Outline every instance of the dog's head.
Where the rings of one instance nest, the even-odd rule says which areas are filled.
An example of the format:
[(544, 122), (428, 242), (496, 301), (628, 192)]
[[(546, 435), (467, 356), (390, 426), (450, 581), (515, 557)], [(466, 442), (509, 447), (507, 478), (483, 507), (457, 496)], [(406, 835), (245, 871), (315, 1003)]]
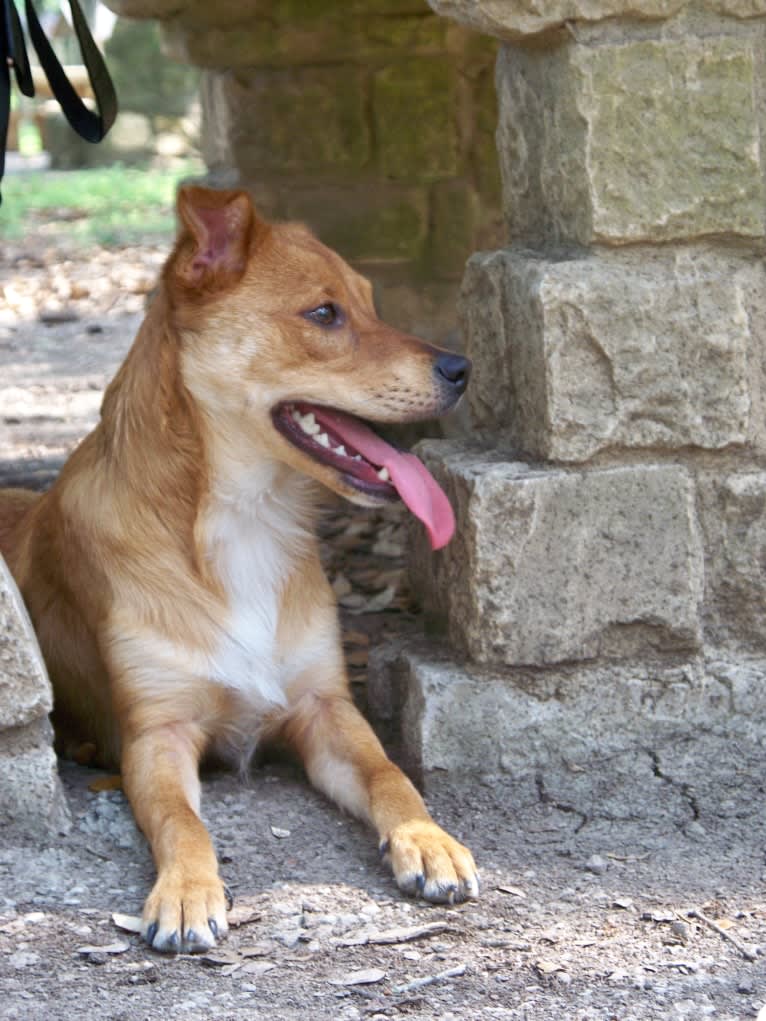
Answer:
[(471, 367), (467, 358), (437, 348), (382, 323), (375, 313), (370, 284), (300, 224), (268, 224), (258, 216), (248, 195), (241, 191), (217, 191), (189, 186), (179, 192), (180, 234), (163, 276), (174, 320), (182, 338), (183, 380), (208, 419), (238, 442), (254, 443), (265, 454), (312, 477), (354, 502), (369, 506), (401, 497), (426, 525), (436, 547), (448, 541), (454, 523), (445, 498), (423, 465), (413, 455), (400, 452), (376, 435), (365, 420), (383, 423), (409, 422), (438, 416), (454, 407), (466, 387)]

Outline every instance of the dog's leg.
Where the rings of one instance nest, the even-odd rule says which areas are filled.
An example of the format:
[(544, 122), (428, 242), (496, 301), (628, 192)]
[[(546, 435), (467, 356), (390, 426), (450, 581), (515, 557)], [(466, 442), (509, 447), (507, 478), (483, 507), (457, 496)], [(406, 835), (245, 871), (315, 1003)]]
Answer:
[(192, 724), (163, 725), (123, 737), (122, 770), (124, 788), (138, 824), (149, 841), (159, 876), (145, 904), (142, 921), (142, 935), (154, 949), (169, 952), (194, 952), (208, 950), (227, 929), (225, 896), (211, 839), (199, 816), (200, 789), (198, 765), (203, 746), (201, 730)]
[(390, 761), (370, 726), (348, 698), (306, 694), (300, 699), (285, 728), (285, 737), (301, 757), (311, 782), (349, 812), (370, 822), (379, 834), (381, 852), (390, 863), (397, 883), (403, 891), (437, 902), (449, 902), (478, 897), (479, 884), (475, 864), (470, 851), (441, 829), (431, 818), (420, 795), (398, 767)]

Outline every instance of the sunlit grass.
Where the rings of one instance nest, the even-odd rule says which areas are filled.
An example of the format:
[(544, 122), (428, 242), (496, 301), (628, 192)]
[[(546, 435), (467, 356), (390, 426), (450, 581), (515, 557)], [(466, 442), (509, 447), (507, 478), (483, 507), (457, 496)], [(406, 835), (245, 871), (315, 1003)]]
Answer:
[(154, 238), (169, 237), (174, 233), (174, 197), (179, 180), (202, 173), (200, 162), (188, 161), (172, 169), (112, 167), (72, 171), (32, 171), (7, 175), (2, 182), (2, 204), (0, 208), (0, 239), (18, 241), (31, 233), (73, 243), (96, 243), (116, 246)]

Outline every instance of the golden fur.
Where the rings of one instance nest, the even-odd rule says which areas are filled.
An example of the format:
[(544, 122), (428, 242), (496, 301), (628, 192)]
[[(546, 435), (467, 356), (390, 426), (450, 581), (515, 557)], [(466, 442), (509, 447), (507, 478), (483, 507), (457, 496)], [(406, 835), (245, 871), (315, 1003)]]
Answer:
[[(434, 824), (414, 787), (391, 761), (351, 701), (342, 658), (335, 600), (320, 565), (313, 525), (319, 482), (359, 503), (373, 503), (331, 467), (309, 457), (275, 429), (270, 414), (279, 401), (312, 401), (383, 422), (438, 415), (451, 402), (434, 382), (434, 348), (382, 324), (373, 311), (370, 285), (300, 225), (268, 225), (258, 217), (246, 193), (184, 188), (179, 195), (180, 236), (163, 271), (161, 285), (128, 357), (105, 393), (100, 423), (72, 454), (52, 489), (41, 496), (11, 489), (0, 492), (0, 547), (24, 595), (54, 683), (56, 733), (63, 748), (89, 743), (98, 764), (119, 764), (132, 810), (152, 849), (159, 876), (143, 910), (143, 935), (157, 950), (204, 950), (226, 931), (225, 898), (210, 837), (199, 817), (198, 762), (209, 752), (243, 762), (260, 739), (279, 739), (295, 751), (315, 785), (375, 828), (401, 888), (437, 901), (477, 896), (478, 884), (471, 853)], [(305, 313), (331, 301), (346, 310), (341, 329), (321, 329)]]

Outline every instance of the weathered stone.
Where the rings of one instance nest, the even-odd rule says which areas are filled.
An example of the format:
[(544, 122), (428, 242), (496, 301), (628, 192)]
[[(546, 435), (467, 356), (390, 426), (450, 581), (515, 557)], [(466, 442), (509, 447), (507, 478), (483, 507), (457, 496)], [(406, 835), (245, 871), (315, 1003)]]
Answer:
[(26, 833), (44, 835), (67, 825), (68, 816), (56, 770), (56, 762), (52, 747), (52, 732), (47, 716), (52, 706), (52, 693), (36, 637), (21, 597), (4, 561), (0, 555), (0, 827), (11, 826)]
[(45, 838), (70, 829), (70, 818), (56, 766), (56, 759), (52, 746), (52, 729), (47, 718), (40, 718), (24, 726), (16, 727), (0, 732), (0, 829), (5, 836), (9, 831), (39, 838)]
[[(632, 0), (627, 4), (618, 0), (555, 0), (541, 4), (532, 0), (428, 0), (431, 7), (438, 13), (479, 31), (505, 39), (512, 40), (561, 26), (568, 22), (596, 22), (609, 18), (619, 17), (642, 20), (665, 19), (693, 5), (683, 0)], [(703, 5), (710, 11), (746, 18), (766, 14), (766, 2), (762, 0), (709, 0)]]
[(702, 473), (699, 482), (701, 520), (706, 541), (706, 637), (717, 647), (743, 646), (757, 652), (763, 650), (766, 639), (766, 576), (763, 571), (766, 560), (766, 473), (759, 470), (745, 470), (730, 474)]
[(679, 666), (652, 664), (644, 659), (630, 666), (618, 663), (558, 667), (539, 671), (483, 669), (477, 665), (457, 663), (432, 643), (399, 640), (379, 647), (370, 654), (368, 693), (371, 715), (392, 730), (398, 754), (408, 771), (416, 774), (436, 769), (478, 773), (506, 772), (519, 776), (566, 762), (570, 767), (597, 757), (602, 762), (630, 748), (645, 746), (653, 748), (703, 727), (728, 728), (740, 738), (762, 742), (766, 736), (766, 663), (762, 660), (741, 668), (696, 659)]
[(362, 14), (352, 15), (344, 8), (321, 11), (284, 20), (284, 15), (276, 12), (270, 18), (267, 6), (254, 11), (230, 9), (220, 17), (216, 7), (207, 5), (192, 8), (162, 23), (162, 31), (166, 52), (175, 59), (207, 68), (244, 68), (258, 66), (279, 67), (349, 63), (354, 61), (379, 60), (399, 56), (403, 51), (411, 55), (434, 56), (447, 50), (448, 23), (435, 17)]
[(24, 725), (48, 714), (52, 708), (52, 693), (46, 670), (33, 628), (21, 596), (4, 560), (0, 555), (0, 729)]
[(457, 102), (457, 83), (455, 69), (450, 59), (430, 58), (398, 62), (377, 72), (373, 80), (373, 112), (380, 170), (385, 176), (396, 179), (430, 180), (457, 175), (459, 167), (455, 109)]
[(428, 231), (428, 201), (425, 189), (368, 182), (358, 184), (286, 189), (284, 204), (288, 218), (306, 221), (327, 244), (336, 249), (348, 260), (365, 260), (417, 259), (422, 252)]
[(469, 394), (474, 421), (481, 429), (504, 430), (510, 441), (533, 456), (566, 461), (584, 461), (603, 449), (653, 447), (718, 449), (752, 440), (757, 430), (752, 409), (750, 359), (761, 347), (754, 309), (766, 306), (766, 279), (759, 261), (686, 248), (649, 257), (644, 253), (603, 253), (587, 258), (553, 261), (509, 250), (474, 255), (468, 264), (460, 302), (467, 348), (476, 365)]
[(216, 134), (229, 163), (237, 167), (243, 177), (257, 177), (263, 172), (303, 171), (312, 175), (330, 166), (334, 170), (359, 168), (367, 161), (370, 146), (361, 73), (353, 68), (314, 68), (291, 71), (254, 71), (241, 75), (230, 73), (207, 76), (203, 96), (203, 115), (206, 129), (212, 117), (224, 111)]
[(695, 514), (693, 484), (682, 467), (645, 465), (572, 472), (504, 461), (500, 453), (485, 453), (464, 443), (426, 441), (418, 446), (419, 453), (449, 495), (458, 521), (457, 534), (448, 547), (434, 555), (419, 529), (414, 540), (412, 576), (431, 618), (446, 624), (452, 644), (479, 662), (518, 665), (543, 665), (598, 656), (645, 656), (648, 650), (691, 649), (699, 645), (703, 578), (702, 555)]
[(762, 237), (766, 204), (761, 166), (753, 49), (749, 40), (729, 37), (707, 37), (702, 40), (662, 40), (588, 46), (571, 43), (543, 55), (507, 46), (498, 61), (499, 124), (498, 141), (504, 178), (504, 199), (512, 236), (528, 239), (556, 237), (585, 244), (595, 241), (614, 243), (699, 237), (714, 234)]
[(460, 180), (436, 182), (431, 192), (432, 227), (430, 239), (430, 267), (436, 275), (448, 279), (461, 279), (467, 258), (472, 253), (479, 209), (478, 198), (473, 188), (467, 182)]

